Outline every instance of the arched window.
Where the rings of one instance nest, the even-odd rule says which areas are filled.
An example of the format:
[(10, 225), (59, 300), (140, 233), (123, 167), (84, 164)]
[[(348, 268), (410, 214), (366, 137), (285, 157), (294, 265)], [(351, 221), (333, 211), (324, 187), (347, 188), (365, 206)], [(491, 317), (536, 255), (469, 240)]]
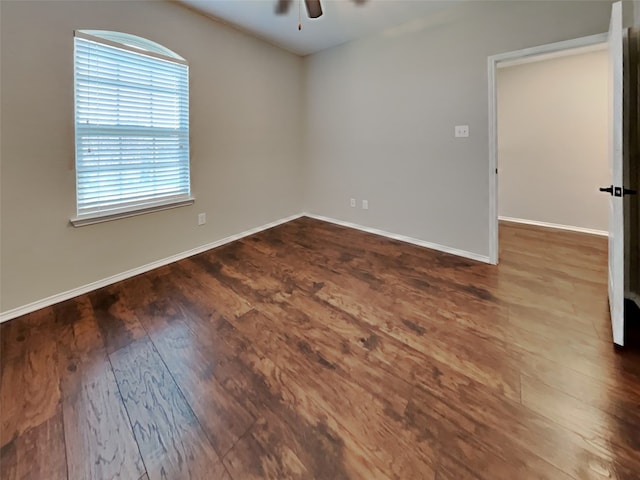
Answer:
[(189, 72), (187, 63), (183, 58), (163, 46), (140, 37), (118, 32), (91, 30), (75, 31), (75, 123), (77, 216), (70, 221), (77, 226), (193, 203), (190, 190), (189, 137)]

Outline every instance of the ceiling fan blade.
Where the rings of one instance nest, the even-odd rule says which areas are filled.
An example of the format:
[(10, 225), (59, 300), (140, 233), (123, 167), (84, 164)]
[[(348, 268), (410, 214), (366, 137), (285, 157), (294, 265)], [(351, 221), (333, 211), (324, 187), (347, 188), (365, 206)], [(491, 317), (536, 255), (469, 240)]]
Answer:
[(282, 15), (287, 13), (288, 12), (292, 2), (292, 0), (278, 0), (276, 4), (275, 13), (279, 15)]
[(307, 10), (309, 18), (316, 18), (320, 17), (323, 13), (321, 5), (319, 0), (305, 0)]

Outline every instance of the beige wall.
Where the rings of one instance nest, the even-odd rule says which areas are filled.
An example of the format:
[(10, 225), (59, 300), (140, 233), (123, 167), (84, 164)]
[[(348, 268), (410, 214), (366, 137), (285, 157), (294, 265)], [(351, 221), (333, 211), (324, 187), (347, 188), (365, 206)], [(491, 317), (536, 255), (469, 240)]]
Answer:
[[(299, 212), (301, 203), (300, 164), (302, 59), (169, 2), (43, 1), (1, 2), (1, 13), (1, 64), (1, 311), (5, 311), (93, 282)], [(191, 63), (191, 116), (192, 184), (197, 203), (192, 206), (79, 228), (70, 227), (67, 220), (75, 213), (73, 123), (73, 29), (103, 29), (123, 31), (151, 39), (179, 53)], [(208, 223), (198, 228), (196, 220), (199, 212), (207, 212)]]
[[(306, 58), (307, 78), (306, 207), (311, 212), (432, 242), (485, 256), (489, 255), (489, 194), (487, 56), (607, 31), (610, 14), (610, 2), (587, 1), (509, 2), (476, 2), (426, 21), (418, 20), (380, 35), (349, 43)], [(454, 139), (454, 125), (470, 125), (470, 138)], [(350, 197), (369, 199), (369, 210), (349, 208)]]
[(500, 68), (497, 73), (499, 197), (499, 215), (508, 217), (604, 231), (608, 231), (608, 197), (599, 192), (598, 187), (609, 184), (608, 155), (608, 55), (606, 49)]

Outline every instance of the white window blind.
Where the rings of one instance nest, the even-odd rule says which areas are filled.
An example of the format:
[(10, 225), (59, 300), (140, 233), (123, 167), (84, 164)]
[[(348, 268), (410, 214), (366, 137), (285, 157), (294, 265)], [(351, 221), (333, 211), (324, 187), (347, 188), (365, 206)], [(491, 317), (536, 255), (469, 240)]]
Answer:
[[(131, 36), (138, 42), (118, 43), (108, 37), (103, 39), (89, 35), (80, 36), (76, 31), (75, 44), (75, 110), (77, 218), (109, 216), (190, 200), (189, 136), (189, 103), (188, 66), (180, 59), (172, 59), (151, 50), (147, 52), (139, 51), (145, 40)], [(126, 33), (116, 37), (126, 42)]]

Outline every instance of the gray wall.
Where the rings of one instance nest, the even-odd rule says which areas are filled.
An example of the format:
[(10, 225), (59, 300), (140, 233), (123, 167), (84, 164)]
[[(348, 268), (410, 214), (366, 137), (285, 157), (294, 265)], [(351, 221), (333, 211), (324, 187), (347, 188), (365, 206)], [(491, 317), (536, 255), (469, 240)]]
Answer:
[[(301, 203), (301, 109), (302, 59), (169, 2), (68, 2), (32, 1), (14, 2), (0, 1), (1, 13), (1, 239), (1, 311), (5, 311), (93, 282), (299, 212)], [(191, 63), (191, 146), (192, 184), (196, 205), (75, 229), (67, 223), (75, 211), (75, 187), (73, 123), (73, 29), (102, 29), (123, 31), (151, 39), (179, 53)], [(199, 212), (207, 212), (208, 223), (198, 228), (196, 219)]]
[[(607, 31), (610, 15), (610, 2), (587, 1), (509, 2), (475, 2), (426, 21), (414, 21), (406, 26), (389, 30), (382, 34), (346, 44), (309, 57), (305, 60), (307, 83), (306, 183), (308, 187), (305, 203), (310, 212), (392, 232), (486, 256), (489, 252), (489, 225), (487, 57), (491, 55)], [(454, 125), (470, 125), (470, 138), (454, 139)], [(369, 199), (369, 210), (349, 208), (350, 197)]]
[(553, 57), (539, 56), (537, 61), (498, 68), (496, 77), (497, 87), (499, 192), (498, 203), (500, 216), (530, 221), (543, 222), (604, 232), (608, 231), (609, 199), (598, 191), (598, 187), (609, 184), (610, 176), (608, 162), (609, 116), (608, 85), (608, 51), (603, 47), (597, 51), (578, 49), (576, 53)]

